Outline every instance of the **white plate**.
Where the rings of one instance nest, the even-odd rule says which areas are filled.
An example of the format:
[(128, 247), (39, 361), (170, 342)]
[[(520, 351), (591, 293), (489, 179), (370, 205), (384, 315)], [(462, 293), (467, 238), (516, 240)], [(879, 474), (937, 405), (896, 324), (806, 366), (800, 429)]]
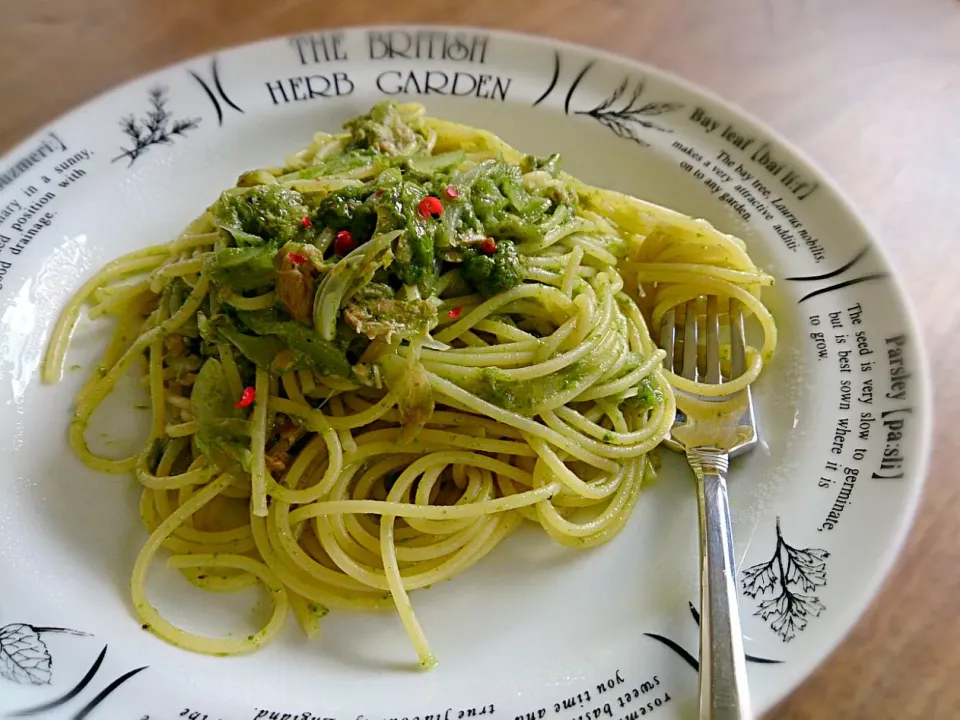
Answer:
[[(67, 362), (83, 366), (55, 388), (41, 385), (37, 371), (48, 332), (65, 300), (93, 270), (132, 247), (167, 241), (246, 169), (270, 164), (386, 96), (421, 100), (431, 114), (489, 128), (517, 147), (539, 154), (560, 151), (573, 174), (701, 217), (748, 240), (751, 255), (779, 281), (767, 298), (783, 336), (775, 359), (755, 387), (764, 447), (734, 464), (730, 489), (751, 691), (757, 709), (767, 709), (808, 674), (853, 625), (894, 560), (917, 504), (929, 445), (929, 384), (914, 324), (883, 254), (832, 184), (781, 138), (721, 100), (649, 67), (582, 47), (516, 35), (469, 29), (360, 28), (265, 41), (170, 67), (99, 97), (26, 140), (0, 163), (0, 713), (33, 710), (46, 717), (143, 718), (296, 718), (457, 720), (477, 716), (516, 718), (690, 717), (696, 707), (697, 524), (690, 474), (678, 457), (665, 456), (661, 480), (645, 492), (626, 530), (610, 544), (591, 551), (562, 550), (541, 533), (519, 532), (463, 577), (412, 597), (441, 665), (430, 673), (414, 671), (415, 658), (397, 616), (335, 613), (325, 619), (323, 638), (308, 643), (292, 621), (277, 642), (250, 656), (221, 659), (182, 652), (139, 630), (130, 606), (127, 577), (143, 539), (132, 482), (88, 472), (70, 453), (64, 440), (74, 393), (104, 346), (104, 333), (83, 324)], [(256, 592), (221, 598), (196, 591), (156, 568), (149, 589), (160, 608), (188, 626), (210, 632), (249, 632)], [(145, 114), (154, 87), (172, 116), (188, 126), (181, 133), (132, 155), (120, 119)]]

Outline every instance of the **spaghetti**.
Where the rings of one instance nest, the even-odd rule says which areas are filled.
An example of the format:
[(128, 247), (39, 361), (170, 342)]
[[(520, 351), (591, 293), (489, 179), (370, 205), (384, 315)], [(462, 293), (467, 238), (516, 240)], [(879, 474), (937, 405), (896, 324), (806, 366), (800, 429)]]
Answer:
[[(143, 626), (174, 645), (202, 653), (230, 654), (254, 651), (280, 631), (288, 605), (311, 637), (327, 610), (397, 610), (424, 668), (435, 662), (408, 593), (458, 575), (483, 558), (526, 519), (562, 545), (587, 548), (609, 541), (624, 527), (653, 468), (649, 454), (667, 435), (675, 414), (674, 387), (720, 396), (751, 383), (775, 348), (776, 327), (759, 294), (772, 279), (754, 266), (741, 242), (704, 222), (628, 196), (585, 185), (560, 170), (558, 157), (526, 157), (488, 132), (425, 116), (420, 105), (381, 103), (336, 134), (321, 133), (280, 167), (248, 171), (173, 242), (140, 250), (112, 262), (83, 285), (64, 310), (48, 348), (43, 378), (58, 381), (71, 334), (86, 304), (91, 318), (110, 317), (117, 325), (100, 367), (78, 393), (70, 446), (87, 466), (108, 473), (134, 473), (142, 487), (140, 514), (150, 535), (134, 566), (131, 595)], [(747, 349), (747, 374), (721, 385), (703, 386), (672, 374), (648, 332), (671, 310), (707, 293), (721, 296), (724, 325), (734, 300), (764, 329), (764, 344)], [(186, 632), (163, 619), (146, 596), (146, 572), (162, 547), (173, 553), (167, 562), (199, 588), (223, 593), (261, 583), (274, 601), (270, 622), (247, 639), (215, 639)], [(84, 437), (92, 414), (128, 371), (139, 364), (152, 403), (150, 440), (138, 455), (117, 459), (94, 454)]]

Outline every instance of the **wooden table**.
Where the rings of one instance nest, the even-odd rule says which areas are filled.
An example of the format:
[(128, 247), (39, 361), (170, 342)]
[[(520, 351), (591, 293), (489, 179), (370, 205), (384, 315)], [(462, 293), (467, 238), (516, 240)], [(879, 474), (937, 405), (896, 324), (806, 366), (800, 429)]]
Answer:
[(0, 12), (0, 152), (39, 126), (100, 91), (166, 64), (223, 46), (315, 27), (376, 22), (452, 22), (545, 33), (629, 55), (674, 72), (721, 94), (762, 118), (811, 155), (845, 189), (890, 252), (918, 309), (935, 375), (937, 401), (935, 450), (926, 494), (906, 550), (880, 596), (844, 643), (815, 674), (771, 715), (778, 718), (919, 718), (930, 720), (960, 717), (960, 488), (949, 444), (957, 439), (952, 423), (960, 423), (960, 375), (953, 368), (960, 363), (960, 301), (956, 299), (960, 233), (960, 4), (943, 0), (728, 0), (722, 3), (664, 0), (547, 0), (469, 2), (448, 0), (409, 0), (389, 11), (372, 0), (344, 3), (292, 0), (3, 0)]

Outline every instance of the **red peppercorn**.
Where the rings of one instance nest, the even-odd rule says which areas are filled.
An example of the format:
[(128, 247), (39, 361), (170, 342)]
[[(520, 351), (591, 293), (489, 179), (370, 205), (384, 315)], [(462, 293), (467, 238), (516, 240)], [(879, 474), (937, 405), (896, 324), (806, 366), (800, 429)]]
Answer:
[(458, 306), (453, 308), (449, 310), (447, 314), (449, 318), (453, 319), (457, 319), (461, 315), (462, 311), (462, 307)]
[(296, 265), (307, 263), (308, 259), (303, 255), (293, 252), (289, 252), (287, 256), (292, 263)]
[(487, 237), (483, 239), (480, 245), (480, 249), (484, 254), (489, 255), (493, 255), (496, 251), (496, 241), (491, 237)]
[(354, 240), (351, 232), (347, 230), (342, 230), (337, 232), (334, 244), (334, 251), (336, 255), (341, 256), (346, 255), (356, 247), (356, 243)]
[(305, 216), (301, 219), (301, 223), (302, 227), (307, 228), (311, 227), (311, 222), (309, 217)]
[(418, 211), (422, 218), (427, 218), (431, 217), (435, 219), (441, 216), (443, 211), (443, 207), (441, 202), (436, 196), (427, 196), (418, 204)]
[(243, 391), (240, 399), (235, 404), (236, 407), (241, 408), (245, 408), (251, 405), (255, 399), (255, 388), (252, 386), (246, 386)]
[(456, 187), (452, 185), (448, 185), (445, 189), (446, 196), (452, 199), (458, 198), (460, 193)]

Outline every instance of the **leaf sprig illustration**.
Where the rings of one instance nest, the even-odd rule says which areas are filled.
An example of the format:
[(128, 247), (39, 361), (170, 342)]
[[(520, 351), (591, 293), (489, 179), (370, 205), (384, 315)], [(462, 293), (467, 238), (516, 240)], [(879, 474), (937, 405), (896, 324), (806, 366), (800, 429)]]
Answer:
[(644, 146), (650, 145), (638, 135), (638, 127), (663, 132), (672, 132), (671, 130), (646, 119), (674, 111), (684, 106), (680, 102), (652, 102), (640, 103), (646, 85), (642, 79), (635, 84), (626, 103), (622, 104), (629, 87), (629, 82), (626, 78), (612, 94), (594, 108), (584, 111), (577, 111), (577, 114), (586, 115), (593, 118), (619, 136)]
[(762, 597), (770, 593), (777, 593), (772, 597), (762, 600), (757, 607), (756, 615), (769, 622), (771, 627), (784, 642), (788, 642), (806, 627), (811, 617), (818, 617), (825, 607), (817, 596), (806, 594), (826, 585), (826, 559), (830, 556), (826, 550), (812, 548), (798, 549), (783, 541), (779, 516), (776, 521), (776, 533), (777, 541), (774, 553), (769, 561), (749, 567), (744, 571), (741, 582), (745, 594), (752, 598)]
[(173, 115), (167, 107), (167, 88), (158, 85), (149, 91), (149, 107), (143, 117), (138, 118), (131, 114), (121, 119), (119, 124), (124, 134), (128, 136), (132, 142), (132, 147), (121, 146), (122, 153), (111, 160), (114, 162), (127, 157), (130, 165), (153, 145), (162, 144), (172, 144), (176, 136), (183, 137), (190, 130), (198, 128), (201, 118), (183, 118), (172, 121)]
[(56, 627), (40, 627), (19, 623), (13, 623), (0, 628), (0, 676), (21, 684), (45, 685), (50, 683), (52, 675), (51, 667), (52, 659), (46, 644), (40, 636), (47, 633), (60, 633), (87, 637), (87, 633)]

